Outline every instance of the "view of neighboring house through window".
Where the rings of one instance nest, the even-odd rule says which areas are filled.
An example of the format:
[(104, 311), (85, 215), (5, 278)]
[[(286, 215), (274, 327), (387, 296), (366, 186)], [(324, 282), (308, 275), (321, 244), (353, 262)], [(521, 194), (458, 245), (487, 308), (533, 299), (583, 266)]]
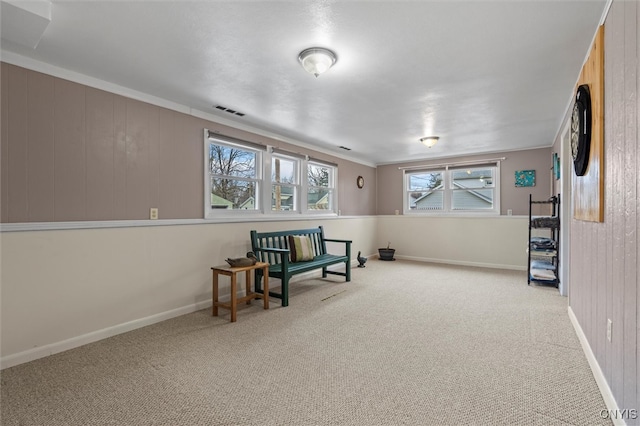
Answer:
[(409, 208), (417, 210), (437, 210), (442, 211), (444, 208), (444, 192), (443, 179), (444, 171), (429, 171), (427, 172), (418, 172), (408, 174)]
[(451, 170), (451, 185), (452, 191), (451, 210), (493, 210), (494, 206), (494, 194), (495, 190), (494, 181), (494, 174), (492, 168), (466, 168), (468, 169)]
[(298, 194), (299, 190), (298, 167), (299, 160), (278, 154), (272, 154), (271, 183), (272, 181), (271, 189), (271, 210), (276, 211), (294, 211), (298, 210), (297, 205)]
[(424, 170), (405, 170), (405, 203), (404, 213), (409, 214), (450, 213), (462, 212), (495, 213), (499, 214), (499, 188), (497, 180), (498, 172), (498, 164), (477, 166), (446, 166), (442, 169)]
[(337, 213), (335, 182), (337, 174), (337, 166), (276, 148), (237, 140), (220, 136), (205, 129), (204, 151), (205, 155), (205, 201), (204, 218), (212, 218), (233, 215), (252, 214), (264, 214), (280, 212), (303, 213)]

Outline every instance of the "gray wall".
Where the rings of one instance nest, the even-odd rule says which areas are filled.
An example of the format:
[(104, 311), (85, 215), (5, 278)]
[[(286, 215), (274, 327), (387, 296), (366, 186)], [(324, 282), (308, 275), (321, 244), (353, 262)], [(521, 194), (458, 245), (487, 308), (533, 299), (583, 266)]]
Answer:
[[(403, 171), (398, 167), (447, 163), (461, 161), (470, 161), (506, 157), (501, 163), (501, 214), (506, 215), (508, 209), (512, 209), (512, 215), (528, 215), (528, 206), (529, 194), (533, 194), (534, 199), (543, 200), (549, 198), (552, 193), (551, 186), (551, 178), (552, 152), (550, 148), (537, 149), (509, 152), (503, 152), (481, 155), (431, 160), (418, 160), (411, 162), (378, 166), (377, 177), (378, 198), (377, 215), (394, 215), (396, 210), (403, 211)], [(515, 174), (516, 170), (536, 170), (536, 185), (532, 187), (515, 187)]]
[[(338, 164), (338, 205), (343, 215), (375, 215), (375, 168), (367, 166), (232, 128), (199, 118), (2, 62), (1, 75), (2, 86), (1, 183), (0, 222), (54, 222), (63, 221), (148, 219), (150, 207), (158, 207), (160, 219), (180, 219), (203, 218), (203, 129), (207, 128), (225, 135), (305, 154)], [(366, 183), (363, 189), (356, 188), (356, 177), (362, 174)]]
[[(339, 209), (342, 215), (394, 214), (396, 209), (402, 211), (402, 174), (398, 166), (430, 163), (424, 160), (408, 163), (372, 167), (324, 154), (164, 108), (2, 62), (1, 74), (2, 88), (1, 179), (0, 223), (148, 219), (150, 207), (158, 207), (160, 219), (184, 219), (201, 218), (203, 209), (203, 181), (201, 165), (203, 161), (203, 129), (207, 128), (232, 137), (312, 155), (338, 164)], [(527, 214), (529, 193), (539, 200), (551, 195), (550, 184), (551, 150), (541, 149), (430, 161), (435, 163), (507, 156), (502, 165), (501, 207), (503, 215), (511, 208), (514, 215)], [(514, 188), (514, 171), (536, 169), (536, 186), (531, 188)], [(360, 175), (365, 178), (365, 187), (358, 190), (355, 179)]]
[[(640, 340), (640, 289), (638, 227), (640, 220), (640, 209), (638, 179), (640, 172), (639, 132), (640, 98), (639, 84), (640, 68), (640, 44), (638, 40), (640, 29), (640, 4), (635, 1), (622, 1), (614, 0), (605, 23), (605, 126), (604, 155), (605, 215), (603, 223), (585, 222), (571, 219), (570, 227), (570, 261), (569, 304), (585, 335), (620, 409), (636, 409), (640, 414), (640, 353), (638, 344)], [(607, 319), (613, 320), (612, 337), (610, 342), (606, 339)], [(627, 424), (640, 425), (640, 420), (628, 419)]]

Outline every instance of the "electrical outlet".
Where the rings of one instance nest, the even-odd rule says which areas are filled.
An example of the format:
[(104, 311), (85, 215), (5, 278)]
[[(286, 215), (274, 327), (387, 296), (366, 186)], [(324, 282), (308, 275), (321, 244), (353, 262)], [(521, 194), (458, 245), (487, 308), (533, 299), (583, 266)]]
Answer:
[(150, 208), (150, 220), (157, 220), (158, 218), (158, 208)]
[(612, 339), (612, 321), (613, 320), (609, 319), (607, 321), (607, 339), (610, 343)]
[(508, 216), (512, 216), (513, 212), (512, 209), (507, 209), (507, 214)]

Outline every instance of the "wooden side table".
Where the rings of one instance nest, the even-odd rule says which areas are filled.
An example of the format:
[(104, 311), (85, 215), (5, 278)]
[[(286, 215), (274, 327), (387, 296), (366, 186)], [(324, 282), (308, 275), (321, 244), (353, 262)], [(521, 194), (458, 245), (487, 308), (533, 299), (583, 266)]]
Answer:
[[(261, 298), (263, 301), (264, 310), (269, 308), (268, 284), (268, 271), (269, 263), (259, 262), (251, 266), (239, 267), (231, 267), (228, 265), (223, 265), (212, 267), (212, 284), (213, 288), (212, 305), (212, 316), (218, 316), (218, 307), (230, 309), (231, 313), (231, 322), (236, 322), (237, 310), (237, 304), (244, 302), (250, 304), (251, 300)], [(231, 298), (230, 303), (223, 303), (219, 302), (218, 292), (219, 274), (231, 277)], [(264, 283), (264, 293), (262, 294), (251, 291), (251, 272), (257, 269), (263, 269)], [(237, 274), (245, 271), (246, 283), (246, 296), (237, 299)]]

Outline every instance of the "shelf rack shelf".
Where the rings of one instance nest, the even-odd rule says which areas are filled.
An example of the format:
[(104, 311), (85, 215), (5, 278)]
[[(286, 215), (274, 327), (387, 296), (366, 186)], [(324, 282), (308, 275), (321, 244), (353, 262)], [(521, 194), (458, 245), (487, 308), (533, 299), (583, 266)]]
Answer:
[[(560, 195), (552, 196), (548, 200), (540, 201), (533, 200), (531, 193), (529, 196), (529, 211), (528, 242), (527, 253), (528, 255), (527, 268), (528, 286), (531, 282), (543, 284), (550, 284), (559, 287), (559, 238), (560, 222), (559, 215)], [(545, 204), (551, 207), (550, 215), (542, 216), (533, 216), (533, 207), (539, 204)], [(535, 229), (540, 229), (548, 231), (548, 236), (534, 236), (532, 231)]]

